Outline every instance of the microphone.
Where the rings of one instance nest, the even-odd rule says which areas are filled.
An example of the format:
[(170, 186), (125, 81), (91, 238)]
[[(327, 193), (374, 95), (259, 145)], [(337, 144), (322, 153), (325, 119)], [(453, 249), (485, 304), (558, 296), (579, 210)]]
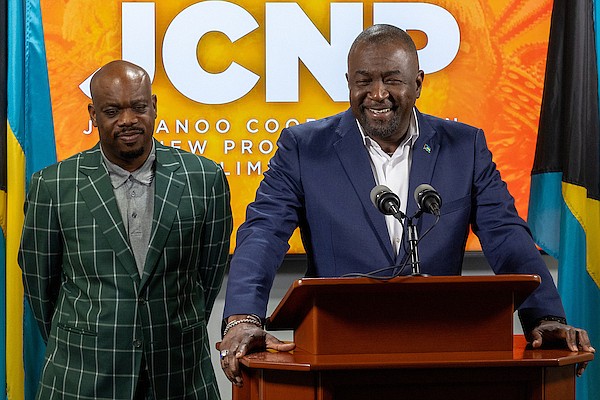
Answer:
[(381, 212), (386, 215), (392, 215), (398, 218), (398, 216), (404, 219), (405, 215), (400, 211), (400, 201), (399, 197), (390, 190), (387, 186), (383, 185), (378, 185), (371, 190), (370, 195), (371, 200), (375, 207)]
[(414, 194), (414, 198), (417, 203), (419, 207), (423, 212), (432, 214), (439, 217), (440, 215), (440, 209), (442, 204), (442, 200), (439, 194), (431, 185), (425, 184), (421, 184), (415, 189)]

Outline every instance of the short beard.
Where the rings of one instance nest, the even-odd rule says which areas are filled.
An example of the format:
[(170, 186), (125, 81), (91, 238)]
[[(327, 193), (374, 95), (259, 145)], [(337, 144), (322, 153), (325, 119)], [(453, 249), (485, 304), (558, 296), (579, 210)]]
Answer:
[(121, 151), (120, 154), (121, 158), (124, 159), (130, 160), (134, 160), (138, 158), (144, 154), (144, 146), (141, 147), (137, 149), (126, 151)]
[(369, 137), (374, 138), (386, 139), (391, 137), (397, 134), (400, 127), (400, 118), (395, 115), (389, 123), (371, 124), (366, 117), (364, 111), (362, 111), (360, 117), (360, 122), (362, 127), (364, 131)]

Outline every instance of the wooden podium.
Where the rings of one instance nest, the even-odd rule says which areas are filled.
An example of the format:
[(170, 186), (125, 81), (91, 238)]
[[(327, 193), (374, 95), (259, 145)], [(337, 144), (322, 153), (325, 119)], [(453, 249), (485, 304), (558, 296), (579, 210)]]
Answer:
[(356, 399), (449, 400), (510, 400), (514, 399), (557, 400), (575, 399), (575, 364), (594, 359), (591, 353), (573, 353), (567, 350), (528, 350), (524, 336), (513, 336), (513, 315), (515, 308), (539, 285), (540, 277), (530, 275), (499, 275), (491, 276), (416, 277), (409, 276), (382, 281), (365, 278), (314, 278), (297, 280), (291, 287), (267, 322), (268, 330), (294, 330), (295, 351), (289, 353), (263, 352), (248, 355), (241, 360), (244, 384), (243, 388), (233, 387), (233, 400), (352, 400)]

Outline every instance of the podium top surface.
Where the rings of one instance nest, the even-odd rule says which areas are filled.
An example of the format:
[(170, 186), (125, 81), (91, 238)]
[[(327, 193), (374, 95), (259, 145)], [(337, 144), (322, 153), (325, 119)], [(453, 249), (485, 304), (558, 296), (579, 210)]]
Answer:
[(326, 296), (348, 296), (349, 301), (356, 301), (367, 300), (373, 296), (383, 297), (400, 292), (406, 294), (414, 293), (425, 294), (430, 293), (434, 297), (447, 296), (454, 296), (458, 292), (477, 294), (488, 296), (500, 293), (512, 293), (514, 300), (515, 309), (540, 285), (541, 279), (538, 275), (525, 275), (508, 274), (504, 275), (466, 276), (402, 276), (387, 280), (368, 278), (304, 278), (293, 282), (286, 294), (267, 321), (267, 329), (272, 330), (295, 329), (298, 323), (309, 311), (314, 304), (315, 298)]
[(315, 355), (300, 351), (284, 352), (264, 352), (248, 354), (240, 361), (244, 366), (255, 369), (273, 369), (303, 371), (334, 370), (408, 368), (470, 368), (493, 367), (560, 367), (593, 360), (595, 354), (586, 352), (572, 352), (567, 349), (533, 349), (529, 347), (523, 335), (514, 335), (513, 351), (491, 352), (486, 351), (478, 352), (385, 354)]

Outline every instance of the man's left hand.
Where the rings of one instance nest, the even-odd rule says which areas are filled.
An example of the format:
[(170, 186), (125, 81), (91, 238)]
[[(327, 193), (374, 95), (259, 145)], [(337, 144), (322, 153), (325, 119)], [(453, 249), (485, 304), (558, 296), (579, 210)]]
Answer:
[[(542, 346), (559, 342), (564, 342), (569, 350), (575, 352), (582, 351), (595, 353), (595, 349), (591, 345), (587, 331), (583, 329), (578, 328), (555, 321), (546, 321), (542, 320), (538, 326), (531, 331), (528, 338), (533, 348), (541, 348)], [(581, 376), (587, 366), (588, 362), (584, 362), (577, 365), (577, 376)]]

